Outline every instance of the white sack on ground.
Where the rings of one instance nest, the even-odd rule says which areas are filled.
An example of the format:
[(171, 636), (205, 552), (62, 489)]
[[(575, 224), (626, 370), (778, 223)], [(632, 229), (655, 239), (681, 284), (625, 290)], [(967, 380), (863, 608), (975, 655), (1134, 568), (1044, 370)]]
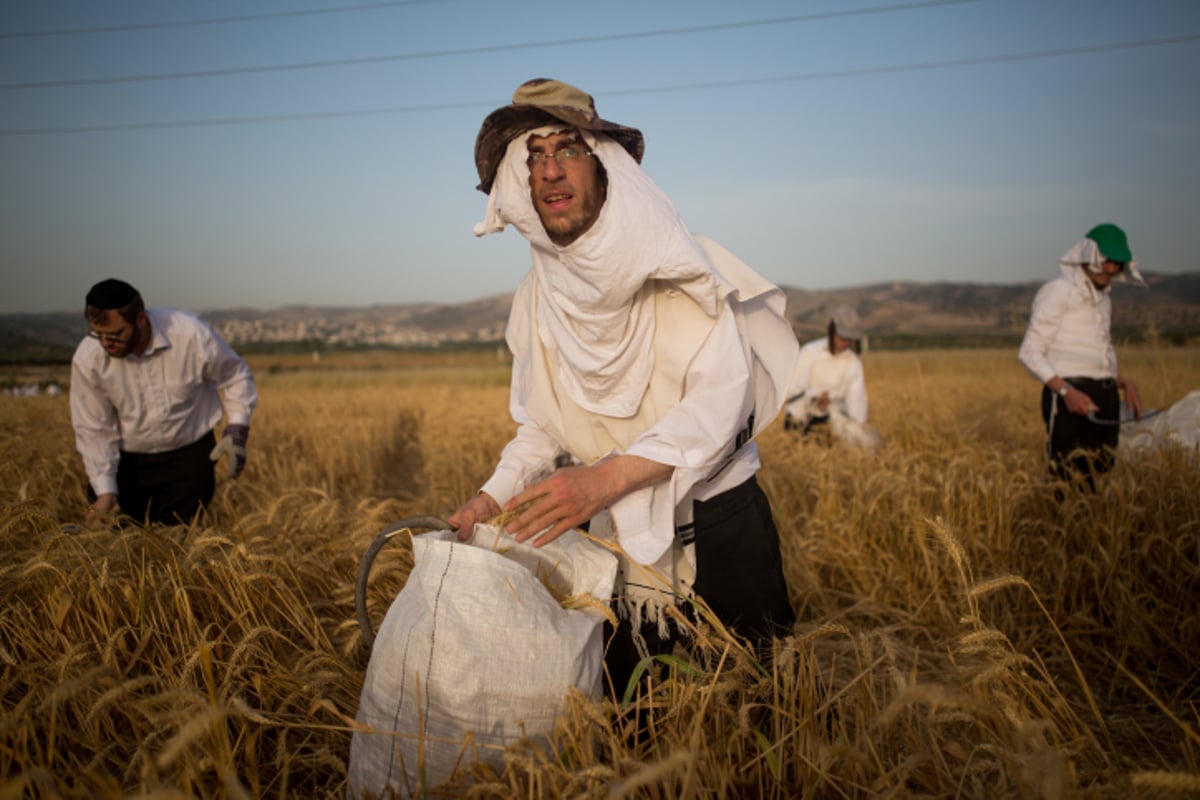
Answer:
[(372, 733), (356, 731), (352, 737), (349, 767), (350, 796), (381, 795), (389, 789), (401, 797), (415, 796), (450, 777), (456, 766), (478, 758), (501, 767), (503, 749), (525, 737), (549, 733), (572, 688), (596, 698), (601, 690), (603, 670), (602, 614), (596, 609), (566, 610), (543, 583), (549, 583), (559, 597), (589, 595), (605, 603), (611, 597), (617, 568), (614, 554), (572, 530), (541, 549), (518, 543), (492, 526), (478, 525), (470, 543), (459, 543), (451, 530), (413, 536), (414, 566), (407, 582), (390, 607), (375, 639), (356, 719)]
[(1130, 455), (1142, 452), (1149, 452), (1172, 445), (1196, 452), (1200, 449), (1200, 389), (1190, 393), (1162, 412), (1142, 421), (1134, 421), (1122, 423), (1118, 445), (1119, 452)]
[(816, 398), (801, 398), (788, 405), (788, 417), (791, 423), (803, 428), (807, 426), (810, 420), (824, 416), (834, 439), (851, 446), (870, 450), (879, 446), (883, 438), (874, 427), (865, 422), (858, 422), (836, 408), (820, 409), (816, 402)]
[(869, 424), (859, 422), (837, 411), (830, 411), (829, 420), (834, 438), (847, 444), (864, 449), (873, 449), (881, 443), (881, 435)]

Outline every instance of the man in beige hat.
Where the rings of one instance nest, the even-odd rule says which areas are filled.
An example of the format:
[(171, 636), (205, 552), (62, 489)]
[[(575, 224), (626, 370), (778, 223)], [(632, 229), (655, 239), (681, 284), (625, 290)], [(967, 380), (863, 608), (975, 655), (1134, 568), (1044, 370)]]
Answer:
[(864, 373), (858, 352), (862, 333), (860, 319), (854, 308), (842, 305), (832, 311), (825, 336), (807, 342), (802, 348), (792, 380), (786, 409), (785, 428), (809, 432), (813, 427), (827, 424), (831, 414), (841, 415), (858, 426), (865, 426), (868, 414), (868, 401)]
[(480, 492), (448, 518), (464, 540), (479, 522), (508, 510), (523, 509), (506, 527), (518, 539), (544, 543), (579, 525), (622, 545), (624, 588), (616, 600), (626, 633), (613, 638), (605, 659), (618, 692), (639, 658), (670, 649), (674, 640), (660, 591), (654, 591), (654, 574), (679, 606), (698, 594), (723, 622), (765, 649), (774, 635), (788, 633), (794, 621), (769, 502), (754, 478), (760, 462), (752, 437), (779, 413), (799, 348), (783, 313), (783, 294), (718, 244), (690, 233), (667, 197), (639, 166), (645, 146), (641, 131), (601, 119), (589, 94), (559, 81), (538, 79), (518, 87), (512, 102), (487, 116), (474, 149), (481, 190), (489, 195), (485, 219), (475, 229), (480, 236), (514, 226), (531, 244), (532, 268), (516, 292), (505, 338), (514, 356), (510, 408), (520, 428)]

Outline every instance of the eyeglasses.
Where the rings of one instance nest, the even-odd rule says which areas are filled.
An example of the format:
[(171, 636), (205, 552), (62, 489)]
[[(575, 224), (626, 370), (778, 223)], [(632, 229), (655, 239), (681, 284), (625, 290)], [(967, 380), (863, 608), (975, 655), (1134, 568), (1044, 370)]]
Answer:
[(583, 158), (593, 155), (590, 151), (576, 147), (564, 147), (551, 153), (535, 152), (530, 152), (526, 161), (527, 165), (531, 170), (538, 166), (545, 167), (547, 157), (552, 157), (560, 167), (570, 164), (579, 163)]
[(105, 344), (122, 344), (127, 341), (126, 337), (122, 335), (125, 331), (126, 325), (120, 331), (113, 333), (103, 333), (93, 330), (89, 330), (86, 335), (91, 338), (96, 339)]

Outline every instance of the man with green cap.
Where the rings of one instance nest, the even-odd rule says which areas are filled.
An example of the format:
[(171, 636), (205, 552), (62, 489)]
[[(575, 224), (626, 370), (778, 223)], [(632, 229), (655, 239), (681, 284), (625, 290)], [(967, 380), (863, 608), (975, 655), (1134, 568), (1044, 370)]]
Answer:
[(1021, 362), (1043, 385), (1041, 407), (1048, 434), (1048, 451), (1052, 472), (1060, 477), (1082, 476), (1094, 488), (1093, 474), (1110, 470), (1118, 441), (1121, 412), (1121, 395), (1135, 418), (1140, 417), (1143, 406), (1135, 384), (1118, 373), (1116, 355), (1111, 340), (1111, 282), (1130, 279), (1144, 285), (1123, 229), (1107, 223), (1095, 226), (1059, 260), (1062, 275), (1041, 287), (1033, 302), (1031, 318), (1018, 354)]
[(687, 608), (693, 595), (703, 598), (722, 622), (763, 647), (794, 623), (770, 504), (754, 477), (760, 465), (753, 436), (778, 415), (800, 349), (785, 317), (783, 293), (722, 247), (689, 231), (669, 199), (640, 166), (645, 146), (641, 131), (599, 118), (591, 95), (558, 80), (536, 79), (518, 87), (511, 104), (490, 113), (481, 127), (474, 150), (481, 190), (489, 195), (486, 214), (474, 231), (480, 236), (513, 226), (530, 242), (532, 267), (515, 294), (506, 335), (514, 360), (510, 408), (519, 428), (482, 490), (447, 519), (465, 541), (476, 524), (507, 510), (518, 514), (505, 528), (519, 540), (543, 544), (580, 525), (621, 545), (623, 587), (617, 601), (625, 633), (612, 638), (606, 660), (617, 692), (640, 657), (671, 650), (666, 602)]
[[(236, 477), (245, 465), (249, 420), (258, 400), (255, 385), (248, 366), (206, 322), (191, 312), (166, 308), (146, 308), (140, 293), (125, 281), (113, 278), (97, 282), (87, 294), (84, 314), (90, 328), (73, 355), (70, 388), (71, 419), (89, 482), (90, 521), (98, 522), (119, 511), (140, 522), (187, 523), (211, 500), (215, 489), (213, 462), (226, 455), (228, 478)], [(227, 419), (220, 444), (216, 442), (213, 429), (223, 416)]]

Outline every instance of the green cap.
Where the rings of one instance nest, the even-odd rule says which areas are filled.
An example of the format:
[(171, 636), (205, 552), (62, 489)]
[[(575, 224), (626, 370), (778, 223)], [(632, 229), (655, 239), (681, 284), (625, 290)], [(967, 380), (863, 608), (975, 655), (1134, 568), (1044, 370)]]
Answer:
[(1125, 232), (1115, 224), (1105, 223), (1096, 226), (1086, 234), (1086, 238), (1095, 242), (1103, 256), (1108, 260), (1126, 263), (1133, 261), (1133, 257), (1128, 245)]

